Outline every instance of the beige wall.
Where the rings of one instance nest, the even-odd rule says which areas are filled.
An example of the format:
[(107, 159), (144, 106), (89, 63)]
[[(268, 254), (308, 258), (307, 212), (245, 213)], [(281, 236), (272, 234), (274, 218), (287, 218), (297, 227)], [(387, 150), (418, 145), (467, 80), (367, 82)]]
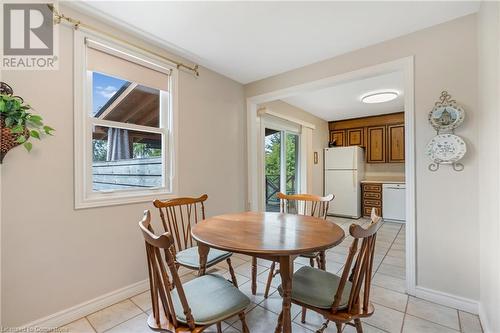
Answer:
[(365, 178), (380, 178), (384, 177), (395, 178), (405, 178), (405, 163), (365, 163)]
[(481, 317), (485, 331), (494, 332), (500, 332), (500, 319), (499, 315), (500, 307), (500, 227), (499, 223), (500, 209), (500, 179), (499, 174), (500, 156), (499, 143), (500, 119), (499, 115), (500, 109), (500, 6), (498, 2), (483, 2), (480, 9), (478, 26), (479, 38), (479, 98), (480, 113), (478, 118), (479, 134), (479, 151), (478, 155), (479, 165), (479, 193), (478, 197), (479, 207), (480, 235), (480, 289)]
[[(475, 300), (479, 299), (479, 227), (477, 219), (477, 131), (477, 54), (476, 15), (470, 15), (449, 22), (298, 69), (246, 85), (245, 88), (247, 97), (259, 95), (265, 93), (413, 55), (415, 59), (416, 195), (417, 265), (417, 285)], [(468, 154), (464, 160), (465, 170), (459, 173), (445, 166), (438, 172), (430, 172), (427, 168), (429, 162), (425, 154), (426, 143), (436, 134), (427, 121), (427, 115), (443, 90), (447, 90), (465, 109), (467, 113), (465, 124), (455, 132), (464, 138), (468, 145)]]
[[(309, 113), (301, 109), (280, 100), (271, 102), (265, 103), (258, 106), (268, 108), (275, 112), (295, 118), (315, 125), (317, 127), (312, 132), (312, 151), (318, 153), (318, 164), (312, 164), (312, 194), (323, 195), (323, 148), (327, 147), (329, 133), (328, 126), (328, 122)], [(308, 156), (309, 159), (313, 159), (313, 156)]]
[[(36, 143), (32, 153), (28, 154), (21, 148), (14, 149), (5, 158), (1, 173), (2, 221), (2, 325), (7, 326), (20, 325), (70, 307), (147, 278), (143, 243), (137, 225), (144, 209), (152, 208), (150, 203), (144, 203), (74, 211), (73, 195), (73, 34), (70, 28), (62, 27), (60, 31), (60, 69), (56, 71), (4, 71), (1, 78), (7, 82), (57, 130), (55, 136)], [(179, 80), (179, 177), (180, 195), (195, 195), (209, 193), (207, 215), (243, 210), (246, 199), (246, 159), (244, 93), (242, 85), (215, 73), (202, 68), (199, 79), (189, 73), (181, 72)]]

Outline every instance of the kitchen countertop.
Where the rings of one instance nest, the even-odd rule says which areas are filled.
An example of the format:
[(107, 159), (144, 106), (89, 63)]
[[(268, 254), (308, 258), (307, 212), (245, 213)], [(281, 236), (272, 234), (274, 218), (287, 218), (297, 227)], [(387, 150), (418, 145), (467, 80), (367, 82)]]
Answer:
[(361, 181), (361, 183), (372, 183), (391, 184), (405, 184), (405, 179), (400, 177), (383, 177), (377, 178), (373, 177), (369, 177)]

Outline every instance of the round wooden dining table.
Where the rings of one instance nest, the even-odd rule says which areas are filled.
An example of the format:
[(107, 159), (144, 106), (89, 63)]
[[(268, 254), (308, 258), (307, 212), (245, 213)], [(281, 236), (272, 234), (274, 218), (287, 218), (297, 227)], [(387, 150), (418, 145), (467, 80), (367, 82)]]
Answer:
[(291, 298), (293, 267), (293, 261), (300, 254), (312, 252), (321, 252), (342, 242), (345, 236), (344, 230), (334, 223), (326, 220), (309, 216), (269, 212), (243, 212), (221, 215), (206, 219), (196, 224), (192, 229), (191, 234), (197, 242), (200, 259), (200, 275), (205, 274), (207, 258), (210, 248), (214, 248), (279, 262), (282, 288), (283, 333), (291, 333)]

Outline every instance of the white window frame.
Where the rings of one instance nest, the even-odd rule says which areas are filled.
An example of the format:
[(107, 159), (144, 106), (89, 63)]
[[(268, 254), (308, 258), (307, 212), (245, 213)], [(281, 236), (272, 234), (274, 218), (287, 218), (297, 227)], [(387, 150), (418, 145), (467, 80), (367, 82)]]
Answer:
[[(74, 159), (75, 209), (87, 208), (152, 201), (156, 199), (167, 199), (175, 196), (178, 192), (177, 161), (178, 139), (178, 70), (176, 66), (157, 57), (135, 49), (120, 42), (108, 39), (87, 31), (77, 30), (74, 34)], [(169, 93), (162, 93), (159, 103), (169, 103), (167, 115), (160, 113), (160, 126), (156, 129), (139, 125), (129, 124), (92, 118), (89, 111), (92, 104), (92, 79), (87, 70), (86, 41), (92, 41), (93, 48), (97, 47), (106, 52), (154, 69), (162, 69), (170, 72)], [(163, 180), (162, 187), (157, 188), (103, 191), (92, 191), (92, 127), (96, 125), (128, 129), (162, 134), (162, 166)], [(160, 112), (164, 110), (160, 106)]]

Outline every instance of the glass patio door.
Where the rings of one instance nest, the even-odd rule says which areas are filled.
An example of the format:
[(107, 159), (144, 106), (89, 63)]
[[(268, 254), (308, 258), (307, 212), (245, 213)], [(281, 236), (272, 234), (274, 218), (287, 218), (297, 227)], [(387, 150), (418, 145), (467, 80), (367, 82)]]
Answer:
[(264, 148), (265, 156), (264, 160), (265, 168), (265, 211), (275, 212), (279, 211), (279, 200), (277, 196), (278, 191), (288, 194), (294, 194), (299, 193), (299, 165), (300, 161), (299, 154), (299, 134), (284, 130), (276, 129), (265, 127)]

